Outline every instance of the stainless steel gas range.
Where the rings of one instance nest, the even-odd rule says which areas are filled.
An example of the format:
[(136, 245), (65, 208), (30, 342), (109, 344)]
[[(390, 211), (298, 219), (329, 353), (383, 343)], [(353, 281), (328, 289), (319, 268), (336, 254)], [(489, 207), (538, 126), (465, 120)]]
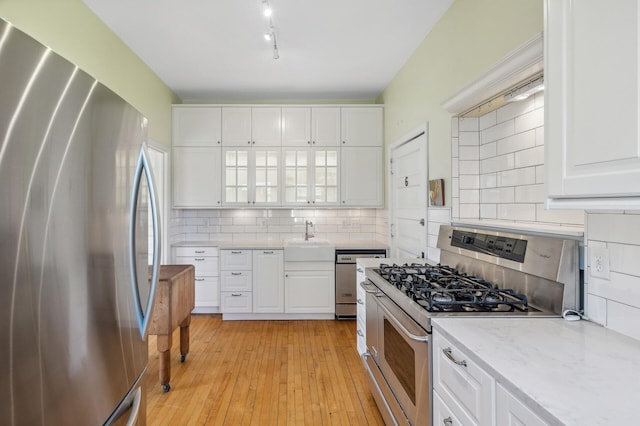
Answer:
[(440, 264), (408, 263), (397, 265), (381, 263), (379, 267), (366, 269), (367, 280), (360, 284), (366, 291), (366, 333), (367, 352), (361, 357), (368, 373), (370, 389), (387, 425), (431, 425), (431, 350), (430, 346), (431, 318), (438, 316), (471, 316), (480, 318), (502, 316), (543, 317), (560, 317), (564, 309), (581, 309), (577, 241), (545, 236), (535, 236), (448, 226), (441, 226), (438, 242), (441, 251)]

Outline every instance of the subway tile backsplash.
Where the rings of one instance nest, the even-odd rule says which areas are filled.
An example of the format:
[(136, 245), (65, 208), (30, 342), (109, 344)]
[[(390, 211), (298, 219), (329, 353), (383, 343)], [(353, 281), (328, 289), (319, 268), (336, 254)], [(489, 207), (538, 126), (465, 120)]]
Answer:
[(332, 240), (375, 240), (386, 243), (388, 233), (387, 214), (385, 209), (319, 209), (315, 210), (299, 209), (223, 209), (219, 210), (173, 210), (170, 227), (170, 243), (185, 241), (239, 241), (280, 240), (304, 237), (305, 221), (311, 221), (314, 225), (314, 235), (319, 238), (326, 238)]
[(452, 118), (452, 128), (459, 131), (452, 135), (452, 219), (473, 220), (483, 219), (500, 220), (508, 223), (519, 222), (578, 225), (584, 224), (584, 212), (545, 209), (544, 172), (544, 93), (539, 93), (524, 101), (510, 103), (479, 118)]

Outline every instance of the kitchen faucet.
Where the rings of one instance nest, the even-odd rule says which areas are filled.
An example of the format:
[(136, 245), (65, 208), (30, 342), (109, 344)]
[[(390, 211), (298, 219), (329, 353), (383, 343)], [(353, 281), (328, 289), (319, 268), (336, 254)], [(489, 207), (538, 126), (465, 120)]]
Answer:
[(309, 232), (309, 227), (314, 227), (313, 223), (310, 221), (306, 221), (305, 219), (305, 236), (304, 240), (308, 242), (309, 238), (313, 238), (314, 236), (314, 234)]

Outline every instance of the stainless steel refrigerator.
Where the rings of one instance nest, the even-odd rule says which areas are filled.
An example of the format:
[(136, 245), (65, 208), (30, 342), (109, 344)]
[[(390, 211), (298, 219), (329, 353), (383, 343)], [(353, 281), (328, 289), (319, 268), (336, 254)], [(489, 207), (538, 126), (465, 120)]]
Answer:
[[(2, 19), (0, 22), (0, 425), (64, 425), (145, 424), (144, 374), (148, 361), (146, 336), (159, 268), (159, 221), (151, 172), (145, 156), (146, 119), (106, 86)], [(153, 268), (148, 268), (148, 224), (153, 228)]]

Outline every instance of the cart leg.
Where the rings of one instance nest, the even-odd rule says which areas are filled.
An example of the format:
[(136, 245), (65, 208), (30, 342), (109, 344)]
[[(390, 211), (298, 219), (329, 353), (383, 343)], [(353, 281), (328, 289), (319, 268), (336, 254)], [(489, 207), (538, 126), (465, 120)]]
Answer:
[(181, 362), (184, 362), (189, 351), (189, 329), (191, 317), (192, 316), (188, 315), (187, 316), (180, 325), (180, 342)]
[(165, 392), (168, 392), (170, 388), (169, 383), (171, 375), (171, 364), (170, 355), (172, 343), (172, 336), (171, 333), (167, 335), (157, 335), (157, 346), (159, 354), (159, 380)]

